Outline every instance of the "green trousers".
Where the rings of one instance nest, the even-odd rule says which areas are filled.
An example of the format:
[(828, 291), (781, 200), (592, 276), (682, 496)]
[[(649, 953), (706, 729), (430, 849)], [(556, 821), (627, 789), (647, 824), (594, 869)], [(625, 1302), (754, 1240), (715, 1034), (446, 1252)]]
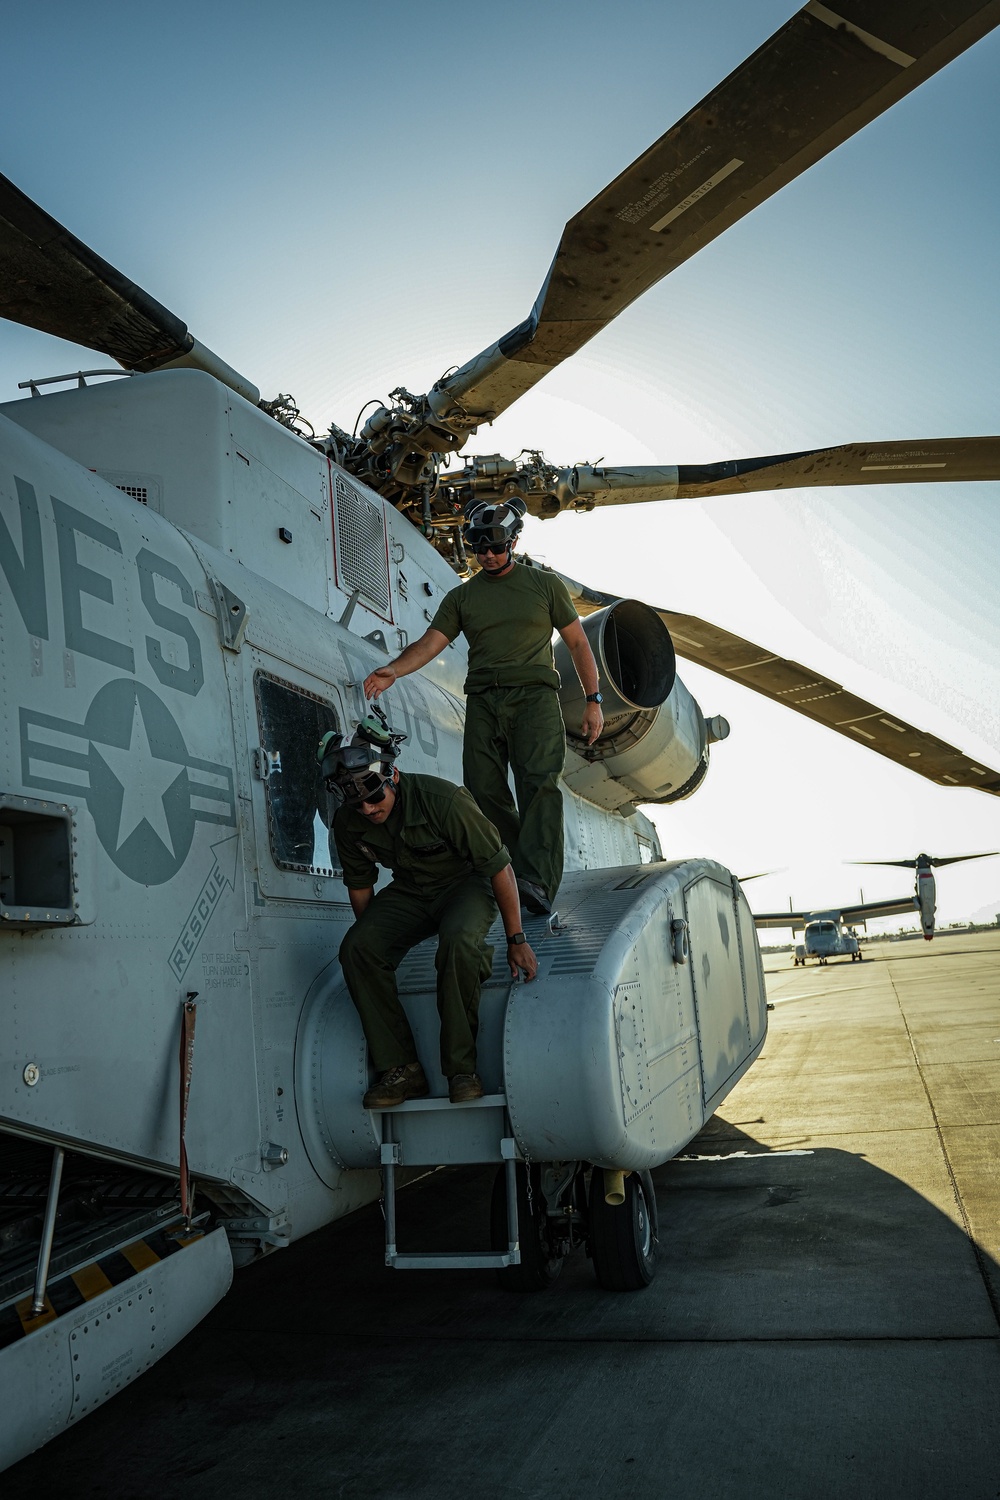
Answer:
[(491, 974), (493, 949), (483, 941), (498, 912), (488, 878), (471, 874), (443, 891), (432, 895), (418, 894), (392, 883), (375, 894), (364, 913), (347, 932), (338, 954), (349, 990), (358, 1011), (374, 1065), (380, 1071), (419, 1060), (409, 1021), (398, 998), (395, 971), (409, 949), (437, 932), (437, 1004), (441, 1021), (440, 1044), (441, 1070), (446, 1077), (476, 1072), (476, 1041), (481, 983)]
[[(472, 691), (467, 699), (463, 760), (464, 781), (485, 816), (493, 822), (510, 854), (515, 874), (540, 885), (553, 901), (562, 877), (564, 856), (563, 803), (559, 783), (565, 760), (565, 728), (556, 690), (545, 686), (525, 686)], [(513, 769), (516, 805), (508, 783), (508, 768)]]

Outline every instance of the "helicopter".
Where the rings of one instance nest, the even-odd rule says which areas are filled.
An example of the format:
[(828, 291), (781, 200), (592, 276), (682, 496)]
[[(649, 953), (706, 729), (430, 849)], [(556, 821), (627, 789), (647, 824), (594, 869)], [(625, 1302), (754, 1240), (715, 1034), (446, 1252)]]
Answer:
[(948, 856), (932, 856), (922, 852), (912, 859), (868, 861), (859, 861), (855, 863), (909, 868), (915, 871), (915, 887), (911, 896), (865, 902), (863, 892), (859, 902), (828, 910), (796, 911), (791, 906), (787, 912), (754, 913), (754, 921), (757, 929), (787, 927), (794, 931), (803, 928), (803, 943), (795, 947), (793, 966), (805, 966), (807, 958), (814, 957), (824, 966), (830, 957), (849, 956), (852, 962), (864, 960), (854, 926), (860, 922), (867, 926), (867, 918), (884, 917), (914, 911), (918, 913), (924, 940), (931, 941), (934, 937), (936, 910), (936, 885), (933, 868), (993, 856), (999, 851), (985, 851), (980, 853)]
[[(681, 802), (699, 789), (729, 725), (704, 713), (676, 674), (676, 653), (726, 674), (941, 784), (1000, 793), (999, 773), (822, 676), (696, 618), (568, 580), (610, 691), (605, 738), (590, 756), (574, 740), (575, 688), (563, 672), (568, 745), (565, 802), (571, 854), (555, 920), (530, 933), (541, 959), (535, 999), (499, 975), (485, 988), (483, 1108), (443, 1118), (440, 1104), (379, 1122), (359, 1108), (367, 1060), (334, 958), (347, 917), (312, 750), (322, 734), (364, 717), (363, 677), (422, 628), (432, 604), (473, 566), (460, 541), (469, 499), (516, 493), (535, 516), (688, 494), (742, 493), (760, 482), (996, 476), (996, 439), (857, 445), (667, 471), (478, 456), (453, 469), (445, 461), (659, 277), (997, 23), (997, 7), (949, 7), (937, 33), (869, 5), (862, 25), (813, 2), (607, 190), (576, 220), (530, 317), (420, 396), (399, 388), (360, 425), (310, 438), (291, 397), (261, 401), (256, 387), (5, 179), (0, 190), (0, 313), (115, 358), (129, 374), (110, 382), (82, 370), (68, 392), (36, 378), (23, 401), (4, 404), (0, 549), (5, 650), (0, 916), (5, 995), (14, 997), (0, 1123), (11, 1178), (0, 1368), (11, 1389), (8, 1463), (112, 1396), (171, 1346), (224, 1294), (234, 1269), (386, 1193), (388, 1264), (403, 1268), (429, 1262), (395, 1243), (395, 1172), (469, 1160), (497, 1165), (490, 1254), (452, 1253), (443, 1264), (491, 1266), (524, 1290), (547, 1286), (572, 1248), (587, 1240), (603, 1285), (635, 1291), (652, 1275), (656, 1221), (647, 1170), (682, 1149), (761, 1052), (767, 1020), (753, 918), (737, 881), (713, 860), (667, 861), (643, 806)], [(459, 780), (464, 649), (459, 645), (385, 698), (417, 764)], [(783, 158), (744, 173), (780, 82), (794, 94)], [(434, 1027), (428, 953), (417, 951), (400, 972), (419, 1042)], [(712, 154), (727, 99), (747, 143), (716, 166)], [(749, 88), (757, 123), (735, 106)], [(877, 14), (893, 40), (869, 29)]]

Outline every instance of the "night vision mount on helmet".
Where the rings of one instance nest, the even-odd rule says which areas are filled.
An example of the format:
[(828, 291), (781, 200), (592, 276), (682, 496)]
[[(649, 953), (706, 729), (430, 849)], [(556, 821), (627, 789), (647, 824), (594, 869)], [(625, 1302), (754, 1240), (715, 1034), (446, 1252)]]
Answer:
[(317, 759), (328, 791), (338, 793), (348, 802), (359, 802), (373, 799), (392, 778), (394, 762), (407, 735), (390, 730), (384, 713), (375, 705), (371, 705), (372, 714), (360, 722), (355, 733), (349, 736), (337, 731), (329, 731), (323, 735), (317, 748)]

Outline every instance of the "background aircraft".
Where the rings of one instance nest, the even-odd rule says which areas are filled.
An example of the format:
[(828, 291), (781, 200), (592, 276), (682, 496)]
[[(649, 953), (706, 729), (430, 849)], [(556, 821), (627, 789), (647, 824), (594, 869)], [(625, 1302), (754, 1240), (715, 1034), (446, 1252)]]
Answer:
[(911, 896), (866, 902), (863, 897), (856, 903), (826, 910), (754, 913), (754, 923), (759, 928), (791, 928), (793, 934), (800, 928), (804, 929), (803, 943), (796, 948), (794, 963), (804, 965), (807, 958), (814, 957), (823, 965), (829, 957), (849, 955), (853, 961), (863, 959), (856, 934), (851, 929), (860, 922), (866, 925), (868, 919), (917, 911), (925, 940), (933, 939), (936, 910), (936, 884), (932, 868), (973, 860), (992, 857), (999, 851), (986, 851), (981, 853), (941, 857), (921, 853), (913, 859), (856, 862), (915, 869), (916, 875), (914, 892)]
[[(373, 1166), (398, 1160), (351, 1106), (364, 1065), (330, 975), (330, 851), (316, 844), (314, 806), (299, 796), (306, 728), (356, 712), (357, 671), (412, 633), (444, 579), (464, 489), (510, 477), (545, 507), (561, 490), (609, 477), (599, 462), (549, 472), (539, 461), (442, 480), (437, 457), (502, 409), (623, 305), (619, 273), (682, 223), (692, 250), (810, 161), (805, 117), (818, 150), (835, 145), (843, 119), (862, 124), (873, 91), (886, 106), (945, 59), (951, 44), (884, 11), (893, 42), (812, 3), (756, 66), (792, 93), (818, 66), (821, 88), (790, 112), (792, 157), (772, 160), (774, 97), (754, 74), (751, 119), (731, 92), (726, 127), (744, 131), (747, 153), (700, 177), (702, 159), (723, 137), (711, 105), (692, 119), (709, 144), (644, 178), (650, 160), (607, 190), (634, 193), (615, 212), (613, 245), (587, 221), (582, 278), (556, 270), (532, 319), (419, 397), (399, 389), (360, 426), (360, 444), (342, 428), (312, 447), (253, 408), (254, 387), (187, 335), (186, 327), (8, 184), (4, 308), (11, 317), (94, 347), (148, 373), (112, 387), (33, 396), (6, 412), (12, 467), (4, 545), (5, 617), (14, 620), (10, 751), (8, 926), (33, 938), (7, 950), (12, 993), (24, 993), (3, 1110), (14, 1139), (69, 1144), (85, 1165), (110, 1160), (131, 1173), (103, 1179), (98, 1197), (149, 1193), (179, 1166), (171, 1096), (180, 992), (190, 982), (204, 985), (196, 1071), (189, 1077), (194, 1021), (184, 1004), (184, 1100), (191, 1102), (189, 1152), (215, 1225), (199, 1242), (115, 1240), (123, 1221), (102, 1218), (101, 1232), (146, 1288), (172, 1283), (167, 1328), (159, 1292), (152, 1358), (223, 1290), (231, 1263), (274, 1248), (374, 1195)], [(713, 965), (754, 953), (739, 897), (721, 867), (697, 860), (697, 881), (721, 892), (737, 930), (716, 919), (726, 911), (666, 906), (669, 870), (642, 871), (636, 857), (660, 848), (635, 804), (683, 798), (700, 785), (721, 725), (674, 685), (672, 655), (643, 679), (667, 614), (694, 655), (823, 720), (796, 661), (675, 610), (621, 609), (591, 585), (580, 585), (607, 673), (627, 700), (598, 756), (570, 758), (567, 806), (577, 840), (570, 892), (579, 909), (601, 897), (579, 930), (605, 937), (621, 927), (620, 913), (663, 898), (640, 972), (663, 973), (664, 942), (679, 993), (713, 943)], [(22, 1319), (11, 1346), (35, 1359), (39, 1390), (55, 1378), (45, 1353), (83, 1334), (107, 1301), (113, 1349), (91, 1337), (78, 1374), (58, 1355), (70, 1420), (135, 1375), (135, 1318), (100, 1260), (71, 1270), (64, 1242), (58, 1285), (83, 1299)], [(703, 1015), (688, 987), (689, 1017), (710, 1029), (696, 1060), (692, 1026), (664, 1039), (703, 1115), (750, 1062), (762, 1042), (761, 992), (729, 987)], [(884, 753), (897, 733), (946, 785), (993, 787), (991, 766), (845, 692), (827, 674), (806, 677), (848, 711), (829, 725), (844, 734), (869, 718)], [(460, 656), (400, 692), (392, 710), (446, 772), (458, 763)], [(541, 1278), (573, 1242), (584, 1214), (576, 1161), (569, 1180), (541, 1180), (533, 1202), (547, 1204)], [(638, 1276), (646, 1273), (651, 1206), (632, 1182), (629, 1240)], [(581, 951), (562, 979), (577, 995), (603, 951)], [(613, 1165), (614, 1151), (578, 1146), (559, 1155)], [(989, 6), (960, 33), (963, 47), (997, 20)], [(722, 1001), (742, 1007), (743, 1047), (730, 1055), (734, 1027)], [(353, 474), (418, 522), (418, 528), (350, 482)], [(72, 1203), (95, 1197), (76, 1160)], [(58, 890), (46, 881), (53, 842), (63, 858)], [(60, 1418), (25, 1398), (29, 1419), (56, 1426)], [(207, 862), (203, 881), (182, 868), (190, 849)], [(293, 404), (283, 400), (270, 414), (298, 427)], [(332, 561), (309, 516), (337, 538)], [(592, 1248), (600, 1202), (587, 1202)], [(54, 1169), (47, 1218), (61, 1199)], [(595, 1128), (595, 1110), (584, 1109), (578, 1128)], [(714, 479), (755, 472), (755, 460)]]

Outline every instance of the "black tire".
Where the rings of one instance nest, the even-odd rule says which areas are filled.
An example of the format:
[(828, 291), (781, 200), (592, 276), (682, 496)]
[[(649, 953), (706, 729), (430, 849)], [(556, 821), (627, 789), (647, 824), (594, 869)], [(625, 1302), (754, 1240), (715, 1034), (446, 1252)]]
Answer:
[(610, 1206), (605, 1202), (603, 1170), (595, 1168), (592, 1176), (589, 1205), (590, 1250), (598, 1283), (608, 1291), (634, 1291), (643, 1289), (652, 1282), (656, 1269), (657, 1221), (655, 1193), (649, 1172), (633, 1172), (624, 1180), (625, 1202), (618, 1206)]
[[(520, 1264), (499, 1269), (496, 1273), (499, 1284), (506, 1290), (520, 1293), (542, 1291), (552, 1284), (562, 1269), (562, 1257), (554, 1253), (549, 1242), (545, 1200), (540, 1187), (540, 1168), (536, 1165), (530, 1166), (533, 1203), (529, 1204), (527, 1177), (523, 1164), (516, 1165), (519, 1240), (521, 1259)], [(491, 1201), (491, 1245), (494, 1250), (506, 1250), (509, 1244), (506, 1193), (506, 1167), (500, 1167), (494, 1180)]]

